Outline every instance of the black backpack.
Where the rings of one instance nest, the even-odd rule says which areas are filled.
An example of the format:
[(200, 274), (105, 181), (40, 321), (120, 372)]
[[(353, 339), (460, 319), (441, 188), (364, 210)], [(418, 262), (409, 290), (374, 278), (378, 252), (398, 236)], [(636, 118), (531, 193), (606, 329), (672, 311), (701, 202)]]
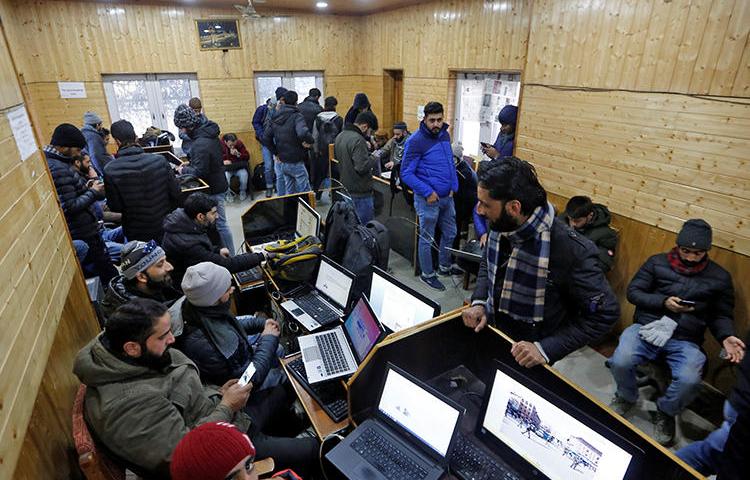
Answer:
[(317, 137), (318, 153), (328, 159), (328, 145), (334, 143), (337, 136), (340, 132), (340, 130), (335, 121), (340, 118), (338, 115), (328, 120), (322, 121), (318, 127), (318, 139)]
[(324, 243), (324, 254), (335, 262), (340, 263), (343, 259), (348, 239), (355, 226), (359, 225), (360, 223), (353, 205), (350, 201), (341, 200), (334, 203), (329, 210), (325, 222), (326, 229)]
[(390, 249), (390, 242), (387, 228), (381, 223), (376, 221), (371, 221), (364, 225), (355, 225), (347, 241), (345, 250), (341, 265), (356, 275), (352, 298), (358, 298), (362, 292), (369, 291), (372, 275), (372, 265), (387, 271)]
[(264, 164), (260, 163), (254, 167), (251, 182), (253, 189), (259, 191), (264, 190), (266, 187), (265, 175)]

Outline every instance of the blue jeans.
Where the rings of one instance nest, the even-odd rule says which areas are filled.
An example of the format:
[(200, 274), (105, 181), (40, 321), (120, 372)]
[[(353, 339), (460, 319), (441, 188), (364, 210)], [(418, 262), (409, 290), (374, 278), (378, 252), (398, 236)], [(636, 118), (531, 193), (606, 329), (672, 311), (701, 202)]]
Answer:
[(274, 186), (274, 162), (272, 152), (267, 147), (263, 146), (261, 148), (264, 167), (265, 181), (267, 189), (272, 189)]
[(87, 243), (81, 240), (73, 240), (73, 245), (78, 259), (80, 263), (83, 263), (89, 251), (89, 247)]
[(281, 169), (285, 185), (285, 192), (287, 195), (292, 194), (306, 192), (311, 190), (308, 173), (303, 162), (289, 163), (281, 162)]
[(247, 170), (243, 168), (244, 169), (233, 171), (225, 171), (225, 174), (228, 184), (230, 183), (233, 176), (237, 176), (239, 180), (240, 184), (239, 189), (239, 193), (244, 196), (247, 191), (248, 179), (249, 175)]
[(440, 199), (430, 205), (425, 198), (415, 194), (414, 204), (419, 220), (420, 229), (418, 247), (420, 268), (424, 277), (431, 277), (436, 276), (433, 265), (431, 248), (434, 240), (436, 225), (440, 227), (441, 235), (439, 250), (439, 265), (449, 269), (452, 262), (450, 253), (446, 249), (451, 246), (457, 233), (456, 216), (453, 198), (448, 196)]
[(235, 255), (235, 253), (232, 234), (226, 218), (225, 203), (225, 198), (226, 192), (213, 195), (210, 197), (217, 201), (217, 208), (218, 216), (216, 222), (216, 226), (223, 244), (229, 251), (231, 256)]
[(278, 160), (274, 160), (273, 164), (274, 168), (276, 188), (278, 197), (287, 194), (285, 181), (282, 168), (283, 163)]
[(374, 219), (374, 200), (372, 195), (364, 196), (356, 196), (352, 195), (353, 204), (358, 217), (362, 225)]
[[(106, 229), (102, 230), (101, 235), (105, 243), (106, 248), (112, 262), (116, 264), (120, 262), (121, 258), (121, 252), (124, 245), (127, 241), (121, 226), (113, 229)], [(161, 242), (158, 238), (156, 242)]]
[(695, 343), (689, 341), (670, 339), (661, 349), (643, 340), (639, 336), (640, 324), (633, 324), (622, 332), (618, 345), (612, 357), (608, 360), (612, 374), (617, 384), (617, 395), (626, 401), (635, 402), (638, 396), (638, 391), (635, 368), (639, 365), (663, 356), (671, 370), (672, 380), (663, 396), (656, 400), (657, 406), (659, 410), (668, 415), (673, 416), (677, 415), (693, 400), (701, 380), (701, 374), (706, 358)]
[(712, 475), (717, 473), (719, 464), (730, 430), (739, 415), (727, 399), (724, 403), (723, 414), (724, 420), (720, 428), (710, 433), (704, 440), (695, 442), (682, 448), (675, 453), (678, 457), (694, 468), (702, 474), (706, 476)]

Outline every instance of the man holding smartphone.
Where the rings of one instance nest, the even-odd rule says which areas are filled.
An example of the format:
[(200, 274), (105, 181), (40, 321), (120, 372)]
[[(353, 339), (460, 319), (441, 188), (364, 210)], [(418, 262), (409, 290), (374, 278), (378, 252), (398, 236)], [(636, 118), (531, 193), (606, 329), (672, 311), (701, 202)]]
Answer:
[(693, 399), (697, 392), (706, 358), (700, 347), (707, 327), (723, 347), (730, 362), (738, 364), (745, 354), (745, 344), (735, 336), (733, 323), (734, 293), (730, 273), (708, 258), (712, 240), (712, 227), (702, 219), (687, 220), (678, 235), (676, 245), (671, 251), (650, 257), (633, 278), (628, 288), (627, 299), (636, 306), (633, 325), (624, 330), (620, 337), (618, 346), (608, 363), (618, 387), (610, 407), (622, 416), (636, 404), (638, 396), (635, 369), (638, 365), (657, 359), (664, 359), (670, 367), (672, 380), (664, 395), (657, 400), (655, 439), (665, 445), (672, 443), (675, 432), (675, 418)]

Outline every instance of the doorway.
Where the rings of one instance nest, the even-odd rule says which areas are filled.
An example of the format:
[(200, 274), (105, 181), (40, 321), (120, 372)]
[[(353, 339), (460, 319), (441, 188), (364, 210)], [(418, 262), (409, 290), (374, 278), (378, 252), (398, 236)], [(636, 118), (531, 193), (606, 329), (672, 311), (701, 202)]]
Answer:
[(403, 121), (403, 70), (384, 70), (383, 77), (383, 115), (380, 127), (390, 131), (394, 123), (399, 121)]

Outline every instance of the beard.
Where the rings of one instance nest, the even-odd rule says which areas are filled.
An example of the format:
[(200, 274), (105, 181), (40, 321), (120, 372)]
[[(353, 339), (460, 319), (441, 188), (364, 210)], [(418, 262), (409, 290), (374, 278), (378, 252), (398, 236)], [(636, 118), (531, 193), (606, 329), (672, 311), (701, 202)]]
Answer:
[(169, 352), (169, 346), (161, 356), (157, 356), (148, 350), (144, 341), (141, 346), (142, 355), (136, 359), (136, 362), (145, 367), (156, 370), (161, 370), (171, 364), (171, 356)]
[(150, 290), (155, 291), (160, 291), (164, 289), (168, 288), (172, 286), (172, 280), (171, 276), (168, 272), (161, 281), (157, 281), (153, 279), (150, 275), (146, 274), (147, 278), (147, 282), (146, 285)]
[(489, 225), (491, 230), (499, 232), (504, 233), (510, 232), (516, 230), (519, 226), (515, 219), (503, 208), (500, 216), (497, 220), (491, 221)]

